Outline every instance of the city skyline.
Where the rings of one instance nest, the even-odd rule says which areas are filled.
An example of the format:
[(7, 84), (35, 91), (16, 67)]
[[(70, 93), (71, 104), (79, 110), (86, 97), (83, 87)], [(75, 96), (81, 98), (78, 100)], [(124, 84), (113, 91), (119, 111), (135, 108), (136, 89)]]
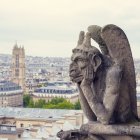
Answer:
[[(115, 24), (121, 27), (125, 32), (129, 40), (134, 58), (140, 58), (139, 54), (140, 50), (139, 46), (140, 46), (139, 36), (140, 32), (140, 14), (139, 16), (140, 11), (139, 6), (140, 2), (137, 0), (132, 1), (130, 0), (125, 1), (117, 0), (112, 1), (108, 0), (104, 4), (102, 1), (92, 0), (86, 0), (88, 1), (80, 0), (75, 1), (73, 0), (69, 1), (61, 0), (57, 1), (53, 0), (52, 1), (46, 0), (23, 0), (17, 0), (9, 1), (11, 0), (6, 0), (1, 2), (0, 9), (0, 20), (1, 18), (0, 27), (0, 53), (7, 54), (11, 54), (13, 47), (17, 41), (17, 45), (23, 45), (26, 51), (26, 55), (34, 56), (51, 57), (70, 57), (72, 53), (72, 49), (76, 46), (79, 32), (82, 30), (87, 31), (87, 27), (92, 24), (96, 24), (102, 26), (111, 23)], [(92, 45), (98, 45), (92, 42)]]

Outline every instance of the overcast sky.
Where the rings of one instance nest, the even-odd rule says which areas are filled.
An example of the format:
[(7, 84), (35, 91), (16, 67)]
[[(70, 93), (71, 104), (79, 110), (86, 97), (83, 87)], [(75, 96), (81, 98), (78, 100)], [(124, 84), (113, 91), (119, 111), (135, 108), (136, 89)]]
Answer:
[(88, 26), (94, 24), (98, 25), (103, 26), (109, 23), (115, 24), (121, 27), (126, 33), (130, 43), (132, 50), (133, 56), (136, 58), (140, 58), (140, 0), (78, 0), (0, 0), (0, 53), (12, 54), (12, 48), (17, 40), (18, 45), (24, 45), (25, 49), (27, 55), (40, 56), (50, 56), (71, 57), (71, 51), (76, 45), (79, 31), (83, 30), (86, 31)]

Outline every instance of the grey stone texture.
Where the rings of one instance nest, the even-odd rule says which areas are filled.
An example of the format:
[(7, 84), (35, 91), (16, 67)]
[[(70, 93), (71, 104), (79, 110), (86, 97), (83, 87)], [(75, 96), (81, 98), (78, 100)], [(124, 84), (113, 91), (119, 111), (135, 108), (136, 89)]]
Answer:
[[(71, 58), (72, 62), (70, 65), (70, 69), (69, 74), (72, 81), (76, 83), (79, 89), (79, 93), (81, 105), (84, 112), (89, 121), (89, 123), (82, 126), (80, 132), (77, 133), (83, 133), (85, 132), (89, 135), (83, 139), (99, 140), (105, 140), (132, 139), (136, 136), (139, 131), (140, 127), (139, 126), (135, 127), (135, 125), (125, 125), (128, 124), (134, 124), (131, 122), (137, 122), (138, 118), (137, 112), (136, 95), (136, 83), (134, 65), (133, 59), (129, 43), (127, 37), (122, 29), (115, 25), (110, 24), (103, 27), (103, 28), (96, 25), (92, 25), (88, 27), (88, 32), (85, 34), (82, 30), (80, 33), (78, 42), (76, 48), (73, 49), (73, 53)], [(100, 50), (97, 48), (91, 45), (91, 38), (98, 43)], [(82, 136), (78, 138), (83, 140)], [(61, 133), (66, 133), (65, 131)], [(131, 139), (131, 134), (133, 136)]]

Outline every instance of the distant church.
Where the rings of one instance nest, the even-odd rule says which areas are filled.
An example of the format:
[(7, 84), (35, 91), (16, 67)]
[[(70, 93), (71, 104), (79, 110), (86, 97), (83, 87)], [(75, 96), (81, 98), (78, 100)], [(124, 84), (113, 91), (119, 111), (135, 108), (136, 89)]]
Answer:
[(25, 91), (25, 52), (24, 47), (18, 47), (17, 42), (14, 46), (12, 54), (12, 82), (16, 83), (17, 84)]

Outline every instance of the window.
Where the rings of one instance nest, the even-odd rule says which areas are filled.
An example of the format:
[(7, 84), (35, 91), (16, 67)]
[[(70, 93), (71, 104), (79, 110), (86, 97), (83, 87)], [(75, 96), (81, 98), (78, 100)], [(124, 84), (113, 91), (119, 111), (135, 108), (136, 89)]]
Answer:
[(20, 127), (24, 127), (24, 124), (20, 124)]
[(7, 129), (7, 127), (6, 126), (2, 126), (1, 129), (6, 131)]
[(18, 138), (21, 138), (21, 134), (18, 134)]
[(16, 67), (19, 67), (19, 55), (16, 55)]
[(11, 131), (16, 131), (16, 128), (15, 127), (11, 127)]

